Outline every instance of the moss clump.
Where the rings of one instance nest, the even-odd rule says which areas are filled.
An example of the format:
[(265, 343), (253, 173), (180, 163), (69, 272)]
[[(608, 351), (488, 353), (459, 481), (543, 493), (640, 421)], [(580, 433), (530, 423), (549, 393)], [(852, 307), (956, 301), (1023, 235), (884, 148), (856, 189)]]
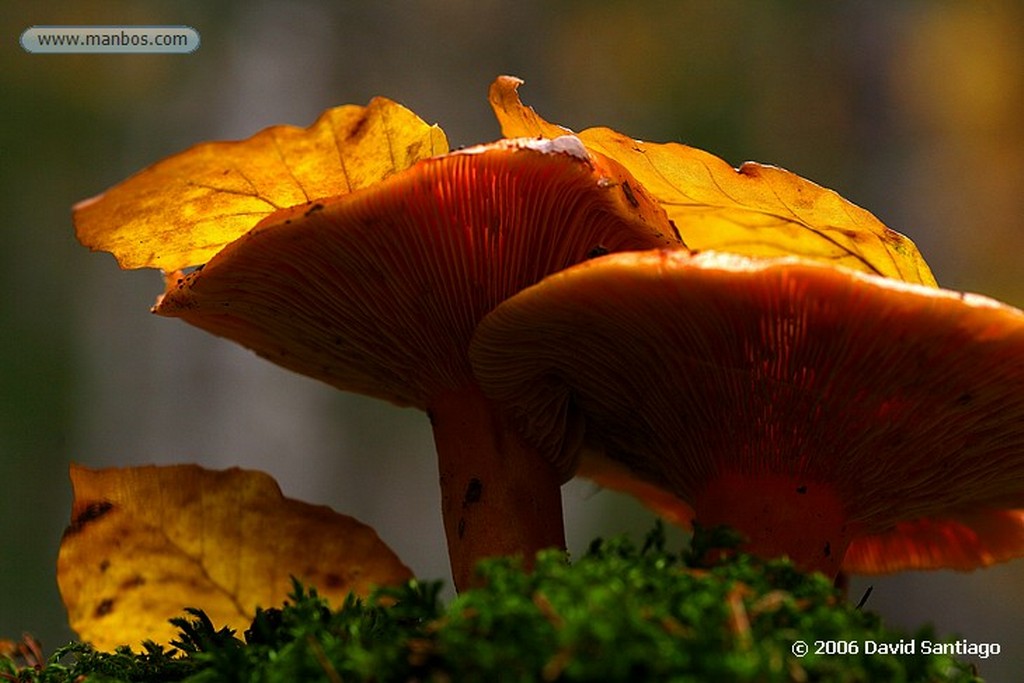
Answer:
[[(16, 669), (11, 659), (0, 660), (0, 677), (23, 681), (373, 681), (831, 681), (978, 682), (969, 666), (948, 656), (863, 654), (815, 655), (814, 640), (854, 643), (935, 639), (927, 628), (910, 635), (883, 628), (876, 616), (849, 606), (823, 576), (801, 574), (785, 561), (764, 562), (741, 554), (712, 568), (701, 568), (701, 547), (716, 545), (698, 538), (693, 551), (682, 555), (667, 552), (659, 527), (641, 548), (624, 539), (594, 543), (587, 555), (570, 565), (562, 553), (542, 553), (532, 574), (525, 574), (515, 560), (495, 559), (480, 565), (487, 587), (465, 592), (446, 607), (438, 599), (440, 584), (415, 582), (383, 590), (367, 601), (352, 598), (332, 612), (314, 592), (297, 585), (291, 601), (280, 609), (261, 610), (241, 639), (226, 629), (218, 630), (199, 609), (177, 622), (181, 634), (173, 649), (150, 645), (141, 655), (124, 650), (105, 655), (78, 643), (59, 650), (45, 666)], [(807, 641), (812, 651), (802, 658), (791, 653), (794, 642)]]

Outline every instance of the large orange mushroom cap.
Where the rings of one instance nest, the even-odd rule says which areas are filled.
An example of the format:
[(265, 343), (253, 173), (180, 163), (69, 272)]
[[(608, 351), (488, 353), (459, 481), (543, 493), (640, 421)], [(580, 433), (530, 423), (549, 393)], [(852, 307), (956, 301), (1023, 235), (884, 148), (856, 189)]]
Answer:
[(595, 468), (605, 479), (621, 484), (631, 477), (677, 496), (678, 507), (661, 498), (654, 503), (678, 514), (692, 507), (701, 524), (731, 523), (747, 535), (753, 551), (788, 555), (807, 569), (867, 571), (950, 566), (963, 570), (1024, 555), (1024, 312), (984, 297), (919, 286), (794, 258), (752, 259), (720, 253), (654, 252), (608, 255), (553, 275), (502, 304), (480, 323), (470, 353), (481, 388), (521, 422), (528, 441), (541, 450), (558, 448), (556, 422), (574, 411), (584, 416), (586, 449), (611, 461)]
[(478, 320), (502, 300), (547, 275), (598, 254), (679, 244), (675, 232), (661, 211), (615, 162), (591, 156), (572, 135), (552, 140), (505, 140), (425, 160), (367, 189), (276, 211), (222, 250), (198, 271), (169, 278), (167, 290), (154, 309), (157, 314), (175, 317), (238, 342), (278, 364), (341, 388), (425, 409), (436, 395), (473, 381), (465, 353)]
[(502, 300), (553, 272), (598, 255), (626, 250), (682, 246), (666, 214), (619, 164), (587, 151), (572, 135), (549, 140), (505, 140), (421, 161), (366, 189), (277, 211), (220, 251), (199, 270), (169, 277), (167, 290), (154, 309), (240, 343), (273, 362), (338, 387), (426, 410), (431, 418), (438, 453), (444, 520), (456, 586), (471, 585), (473, 566), (481, 556), (523, 553), (529, 562), (536, 550), (564, 544), (559, 486), (573, 474), (573, 459), (545, 460), (523, 445), (514, 428), (477, 389), (466, 354), (476, 323)]

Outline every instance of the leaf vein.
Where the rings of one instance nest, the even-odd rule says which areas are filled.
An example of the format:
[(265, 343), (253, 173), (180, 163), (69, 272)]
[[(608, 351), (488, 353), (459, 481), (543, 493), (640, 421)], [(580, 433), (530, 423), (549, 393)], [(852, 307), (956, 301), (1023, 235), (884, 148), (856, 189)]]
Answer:
[[(388, 149), (392, 172), (398, 169), (394, 152), (393, 133), (391, 127), (387, 111), (382, 109), (380, 113), (382, 126)], [(391, 175), (391, 173), (388, 173), (384, 176)]]
[(272, 136), (274, 148), (281, 163), (294, 183), (300, 190), (306, 202), (310, 202), (311, 198), (306, 191), (304, 186), (294, 172), (291, 166), (288, 162), (280, 145), (276, 134)]
[(270, 199), (264, 196), (257, 191), (250, 180), (240, 171), (237, 172), (245, 179), (252, 189), (251, 193), (229, 188), (219, 187), (187, 179), (186, 184), (190, 186), (208, 190), (212, 192), (247, 197), (259, 200), (267, 204), (275, 209), (283, 208)]
[(352, 192), (352, 185), (347, 167), (345, 161), (344, 151), (342, 142), (338, 137), (337, 131), (332, 117), (330, 128), (331, 135), (334, 142), (339, 164), (346, 187), (346, 192)]

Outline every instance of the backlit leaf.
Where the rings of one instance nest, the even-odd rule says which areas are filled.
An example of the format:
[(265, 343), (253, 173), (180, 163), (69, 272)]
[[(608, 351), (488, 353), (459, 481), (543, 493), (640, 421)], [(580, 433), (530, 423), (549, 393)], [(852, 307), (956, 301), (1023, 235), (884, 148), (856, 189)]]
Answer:
[(325, 111), (311, 127), (272, 126), (242, 141), (203, 143), (154, 164), (96, 197), (81, 202), (74, 207), (74, 219), (79, 240), (92, 249), (112, 252), (123, 268), (154, 267), (169, 271), (204, 263), (227, 243), (239, 237), (272, 212), (327, 197), (340, 195), (371, 185), (417, 161), (449, 151), (444, 133), (436, 126), (430, 126), (404, 107), (384, 98), (374, 98), (367, 107), (347, 105)]
[(74, 494), (71, 522), (62, 541), (58, 561), (58, 582), (72, 628), (85, 640), (106, 651), (124, 643), (136, 647), (147, 638), (166, 645), (177, 631), (167, 620), (182, 615), (185, 607), (204, 609), (218, 629), (224, 625), (240, 631), (249, 626), (257, 607), (280, 606), (292, 589), (292, 575), (338, 605), (351, 592), (366, 596), (373, 585), (401, 584), (412, 575), (370, 527), (324, 507), (286, 499), (271, 477), (261, 472), (236, 469), (212, 471), (193, 465), (94, 470), (72, 465), (71, 472)]
[[(719, 250), (751, 256), (797, 255), (919, 284), (936, 285), (933, 275), (912, 241), (882, 224), (876, 217), (832, 191), (777, 167), (748, 162), (737, 169), (710, 153), (676, 143), (657, 144), (635, 140), (607, 128), (590, 128), (577, 134), (589, 150), (611, 157), (627, 168), (662, 205), (688, 247), (694, 250)], [(552, 137), (570, 132), (539, 117), (533, 109), (522, 104), (516, 91), (522, 80), (501, 76), (491, 85), (490, 100), (505, 137)]]

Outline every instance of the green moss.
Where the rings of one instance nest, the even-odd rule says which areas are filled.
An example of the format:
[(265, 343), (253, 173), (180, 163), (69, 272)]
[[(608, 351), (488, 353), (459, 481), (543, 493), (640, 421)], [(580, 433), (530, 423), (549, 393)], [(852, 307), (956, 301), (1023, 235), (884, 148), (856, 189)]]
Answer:
[[(352, 598), (332, 612), (314, 592), (298, 585), (284, 608), (263, 610), (240, 638), (226, 629), (217, 630), (200, 610), (176, 622), (181, 634), (173, 650), (152, 646), (139, 656), (124, 650), (111, 654), (96, 653), (86, 646), (72, 645), (56, 653), (45, 668), (16, 670), (11, 660), (0, 660), (0, 674), (24, 681), (157, 681), (518, 681), (884, 681), (900, 682), (977, 681), (969, 666), (948, 656), (866, 654), (863, 643), (935, 640), (928, 628), (911, 635), (884, 628), (875, 615), (851, 607), (822, 575), (802, 575), (786, 561), (764, 562), (741, 554), (712, 568), (703, 568), (703, 548), (720, 546), (701, 533), (687, 554), (668, 553), (659, 527), (640, 549), (625, 539), (595, 543), (584, 557), (570, 565), (563, 553), (541, 553), (533, 574), (525, 574), (516, 560), (496, 559), (480, 565), (487, 587), (465, 592), (445, 607), (438, 598), (441, 584), (416, 582), (381, 591), (368, 601)], [(814, 640), (856, 645), (857, 654), (814, 654)], [(793, 643), (806, 640), (812, 651), (802, 658), (792, 655)]]

